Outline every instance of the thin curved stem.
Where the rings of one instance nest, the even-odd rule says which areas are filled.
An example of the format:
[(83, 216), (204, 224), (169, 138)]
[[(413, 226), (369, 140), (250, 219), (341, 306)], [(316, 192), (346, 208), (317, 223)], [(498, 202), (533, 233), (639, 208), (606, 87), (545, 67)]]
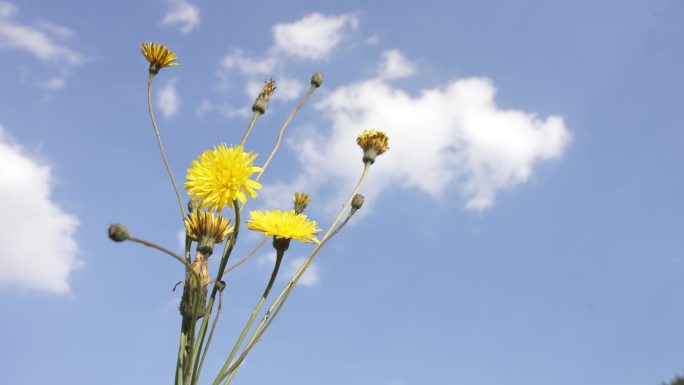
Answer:
[[(285, 251), (284, 249), (277, 249), (276, 261), (269, 281), (259, 301), (253, 310), (239, 337), (235, 343), (219, 374), (226, 370), (230, 365), (238, 351), (258, 314), (266, 300), (274, 283), (280, 267)], [(219, 375), (214, 381), (214, 385), (217, 385), (221, 380)]]
[(147, 96), (148, 104), (148, 109), (160, 151), (165, 167), (167, 171), (173, 187), (175, 194), (177, 198), (180, 209), (181, 215), (181, 220), (184, 220), (185, 216), (183, 203), (173, 175), (168, 164), (162, 144), (161, 138), (154, 115), (152, 107), (152, 81), (154, 76), (151, 72), (148, 79), (148, 92)]
[(277, 140), (269, 156), (262, 167), (262, 170), (258, 172), (258, 174), (255, 179), (258, 183), (258, 181), (265, 171), (267, 167), (273, 158), (279, 147), (282, 140), (283, 134), (285, 130), (289, 125), (292, 120), (296, 114), (301, 108), (312, 94), (316, 88), (313, 84), (310, 88), (293, 110), (288, 117), (279, 130)]
[(247, 129), (245, 132), (241, 141), (241, 146), (244, 146), (248, 137), (249, 136), (254, 125), (257, 119), (261, 114), (259, 112), (255, 111), (254, 111), (251, 119)]
[(171, 256), (177, 260), (184, 265), (186, 269), (190, 270), (196, 280), (200, 282), (199, 276), (197, 274), (191, 266), (191, 265), (186, 262), (184, 258), (181, 257), (169, 250), (152, 242), (131, 236), (129, 236), (128, 240), (145, 245), (146, 246), (156, 249), (165, 253)]
[(255, 247), (255, 248), (246, 255), (240, 260), (231, 266), (226, 269), (223, 274), (223, 276), (225, 276), (230, 272), (248, 260), (255, 255), (258, 250), (262, 247), (269, 238), (270, 237), (264, 237)]
[(233, 377), (231, 374), (236, 371), (238, 367), (252, 348), (270, 326), (279, 313), (294, 287), (301, 277), (311, 264), (315, 256), (318, 252), (335, 233), (336, 226), (343, 214), (349, 206), (354, 196), (358, 193), (366, 178), (370, 167), (370, 163), (365, 163), (363, 172), (357, 184), (335, 219), (332, 223), (319, 243), (310, 254), (307, 258), (305, 262), (295, 274), (271, 305), (250, 338), (242, 353), (229, 369), (221, 374), (219, 382), (224, 378), (226, 378), (224, 385), (227, 385)]

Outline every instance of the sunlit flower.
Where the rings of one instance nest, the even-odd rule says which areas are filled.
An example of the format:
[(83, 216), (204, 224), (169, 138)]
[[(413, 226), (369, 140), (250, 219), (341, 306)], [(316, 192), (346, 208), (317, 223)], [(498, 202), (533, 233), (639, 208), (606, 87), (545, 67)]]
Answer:
[(260, 114), (264, 114), (265, 112), (271, 97), (274, 93), (276, 89), (276, 85), (275, 80), (272, 79), (265, 81), (262, 90), (256, 99), (252, 107), (252, 111)]
[(374, 163), (376, 157), (384, 153), (389, 150), (388, 138), (384, 132), (372, 130), (364, 130), (357, 138), (357, 144), (364, 150), (363, 163), (367, 162)]
[(177, 66), (176, 59), (177, 59), (175, 54), (165, 46), (161, 44), (153, 42), (146, 42), (141, 44), (141, 51), (146, 60), (150, 63), (149, 72), (156, 75), (162, 67)]
[(308, 219), (305, 214), (298, 214), (293, 210), (288, 211), (274, 210), (269, 211), (254, 211), (250, 212), (250, 219), (246, 223), (247, 228), (264, 233), (266, 236), (270, 236), (281, 239), (294, 239), (302, 242), (311, 243), (319, 243), (320, 241), (314, 236), (322, 230), (317, 228), (317, 222)]
[(261, 184), (248, 178), (254, 173), (262, 171), (261, 167), (253, 166), (253, 162), (257, 155), (250, 152), (244, 152), (243, 147), (239, 145), (228, 148), (225, 144), (221, 144), (212, 150), (206, 150), (192, 164), (187, 173), (185, 187), (194, 200), (200, 200), (201, 207), (205, 207), (209, 210), (221, 211), (226, 206), (232, 209), (234, 200), (244, 203), (248, 197), (256, 198), (256, 190), (261, 189)]
[(229, 226), (231, 224), (229, 220), (220, 215), (215, 216), (212, 212), (197, 210), (188, 215), (184, 221), (186, 229), (186, 234), (193, 240), (198, 242), (198, 250), (209, 257), (213, 252), (213, 245), (221, 243), (229, 237), (233, 232), (233, 227)]
[(297, 214), (299, 214), (303, 212), (307, 206), (311, 201), (311, 198), (305, 193), (296, 192), (294, 195), (294, 209)]

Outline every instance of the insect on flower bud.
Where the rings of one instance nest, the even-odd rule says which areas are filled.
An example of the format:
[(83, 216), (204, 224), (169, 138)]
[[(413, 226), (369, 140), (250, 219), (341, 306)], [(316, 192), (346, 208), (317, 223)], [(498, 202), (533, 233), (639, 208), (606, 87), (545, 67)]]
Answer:
[(111, 240), (117, 242), (122, 242), (128, 240), (130, 237), (128, 230), (124, 225), (120, 224), (111, 224), (108, 230), (108, 235)]
[(312, 75), (311, 80), (311, 85), (315, 86), (317, 88), (321, 86), (323, 82), (324, 79), (323, 74), (319, 72), (316, 72)]

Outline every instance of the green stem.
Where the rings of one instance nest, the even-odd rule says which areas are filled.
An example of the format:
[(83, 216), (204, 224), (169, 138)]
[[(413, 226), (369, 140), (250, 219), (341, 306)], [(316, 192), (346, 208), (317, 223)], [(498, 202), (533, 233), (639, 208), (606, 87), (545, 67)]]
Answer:
[(252, 348), (270, 326), (279, 313), (294, 287), (301, 277), (311, 264), (315, 256), (318, 252), (336, 232), (336, 226), (342, 215), (350, 205), (353, 198), (358, 192), (366, 179), (370, 167), (370, 163), (365, 163), (363, 172), (357, 184), (335, 219), (330, 226), (320, 242), (309, 255), (304, 263), (280, 293), (268, 310), (255, 330), (240, 356), (228, 370), (222, 373), (220, 381), (226, 378), (224, 385), (228, 384), (232, 378), (231, 374), (236, 370)]
[[(278, 248), (277, 251), (276, 261), (269, 281), (259, 301), (253, 310), (239, 337), (234, 345), (219, 374), (223, 372), (228, 368), (238, 351), (258, 314), (266, 300), (275, 281), (277, 275), (284, 255), (285, 249)], [(214, 382), (214, 385), (217, 385), (221, 380), (219, 375)]]
[(240, 207), (237, 200), (233, 200), (233, 205), (235, 213), (234, 223), (235, 223), (233, 234), (228, 244), (224, 249), (221, 259), (218, 272), (216, 276), (215, 281), (210, 298), (207, 304), (205, 314), (198, 334), (199, 338), (195, 342), (189, 362), (194, 363), (194, 369), (192, 372), (192, 385), (196, 385), (199, 379), (200, 373), (197, 371), (199, 362), (199, 353), (202, 348), (206, 333), (209, 318), (210, 318), (216, 295), (219, 289), (216, 283), (220, 281), (238, 236), (240, 224)]
[(293, 110), (288, 117), (279, 130), (279, 131), (276, 143), (269, 156), (259, 172), (255, 179), (257, 182), (263, 174), (277, 151), (279, 147), (285, 130), (289, 125), (292, 120), (296, 114), (301, 108), (312, 94), (316, 88), (313, 84), (310, 88)]
[(156, 249), (165, 253), (171, 256), (177, 260), (185, 266), (187, 270), (188, 268), (194, 276), (199, 283), (199, 277), (190, 264), (185, 261), (185, 259), (177, 255), (171, 251), (167, 249), (152, 242), (141, 239), (131, 236), (129, 236), (128, 240), (145, 245), (146, 246)]
[(181, 216), (181, 220), (184, 220), (185, 217), (183, 203), (173, 175), (168, 164), (162, 144), (160, 135), (154, 115), (152, 107), (152, 81), (154, 77), (154, 74), (150, 73), (148, 80), (148, 93), (147, 97), (148, 101), (148, 109), (157, 140), (161, 154), (164, 164), (169, 176), (180, 207)]
[(249, 135), (257, 119), (261, 114), (259, 112), (255, 111), (254, 111), (246, 132), (245, 132), (241, 141), (241, 146), (245, 147), (244, 146)]

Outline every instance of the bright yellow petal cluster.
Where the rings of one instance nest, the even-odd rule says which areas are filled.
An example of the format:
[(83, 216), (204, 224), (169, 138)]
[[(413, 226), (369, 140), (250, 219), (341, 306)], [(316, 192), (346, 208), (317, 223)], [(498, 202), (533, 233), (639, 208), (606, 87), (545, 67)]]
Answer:
[(321, 242), (314, 236), (321, 231), (317, 226), (316, 222), (308, 219), (305, 214), (298, 214), (293, 210), (288, 211), (274, 210), (269, 211), (254, 211), (250, 212), (250, 219), (246, 223), (247, 228), (264, 233), (267, 236), (271, 236), (282, 239), (294, 239), (301, 242), (312, 243), (317, 243)]
[(253, 162), (257, 155), (250, 152), (244, 152), (243, 147), (239, 145), (228, 148), (225, 144), (221, 144), (212, 150), (206, 150), (192, 164), (187, 173), (185, 187), (190, 195), (193, 195), (193, 200), (200, 200), (200, 207), (205, 207), (209, 210), (221, 211), (226, 206), (232, 209), (234, 199), (245, 204), (247, 197), (256, 198), (256, 190), (261, 189), (261, 184), (249, 179), (253, 173), (263, 171), (261, 167), (253, 166)]
[(146, 42), (141, 44), (141, 51), (146, 60), (150, 63), (150, 72), (156, 74), (162, 67), (176, 66), (179, 64), (175, 62), (177, 58), (175, 54), (165, 46), (161, 44), (152, 42)]

